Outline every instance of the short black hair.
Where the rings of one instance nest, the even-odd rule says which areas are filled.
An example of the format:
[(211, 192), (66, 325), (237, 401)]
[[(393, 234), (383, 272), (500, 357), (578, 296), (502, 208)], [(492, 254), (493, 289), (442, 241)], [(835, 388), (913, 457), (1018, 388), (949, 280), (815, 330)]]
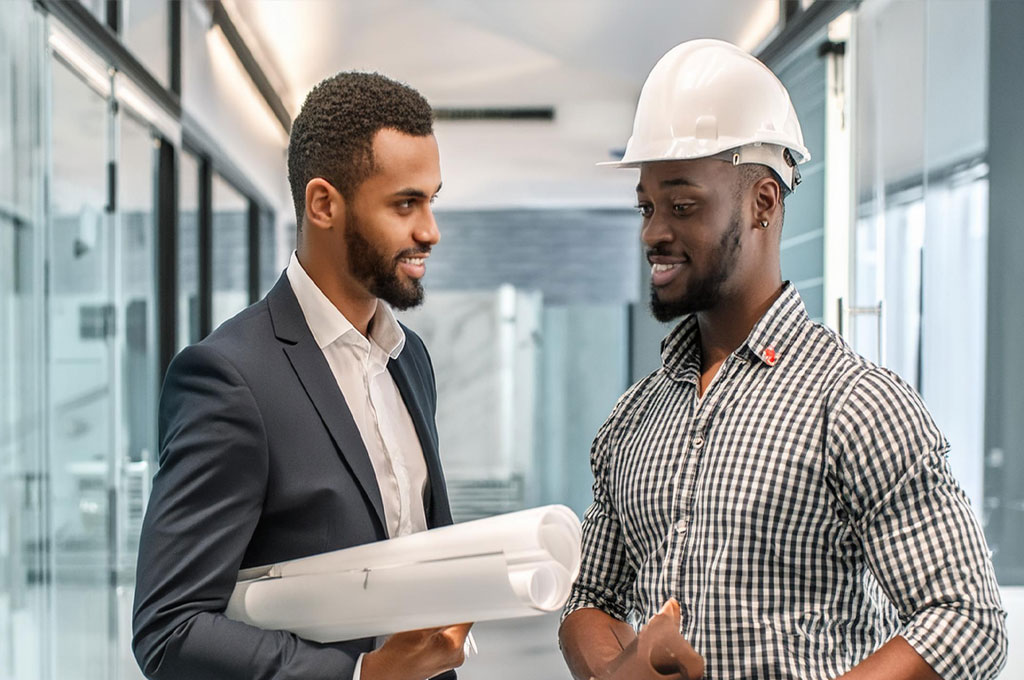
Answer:
[(744, 191), (763, 178), (769, 177), (775, 180), (780, 186), (780, 202), (784, 203), (785, 199), (793, 192), (775, 171), (775, 170), (765, 165), (753, 163), (748, 163), (738, 166), (740, 181), (740, 189)]
[(780, 188), (780, 197), (779, 201), (782, 212), (782, 222), (785, 218), (785, 200), (792, 192), (782, 180), (775, 170), (765, 165), (752, 163), (737, 165), (736, 199), (739, 200), (746, 191), (763, 178), (772, 178), (777, 182)]
[(305, 188), (310, 180), (317, 177), (325, 179), (347, 199), (351, 199), (354, 192), (373, 172), (372, 142), (375, 135), (380, 129), (389, 128), (413, 136), (425, 136), (433, 133), (433, 113), (425, 98), (413, 88), (376, 73), (356, 72), (341, 72), (322, 81), (309, 92), (300, 112), (292, 124), (288, 149), (288, 174), (299, 230), (305, 213)]

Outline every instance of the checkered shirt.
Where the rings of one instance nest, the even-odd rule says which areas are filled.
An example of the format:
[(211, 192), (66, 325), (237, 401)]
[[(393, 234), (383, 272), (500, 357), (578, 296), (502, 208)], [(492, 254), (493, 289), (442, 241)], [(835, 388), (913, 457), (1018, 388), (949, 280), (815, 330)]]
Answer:
[(677, 598), (682, 608), (682, 633), (706, 659), (706, 679), (825, 679), (843, 674), (895, 635), (903, 636), (945, 680), (994, 678), (1005, 661), (1005, 618), (984, 537), (965, 495), (951, 475), (947, 459), (948, 445), (915, 392), (894, 374), (859, 357), (834, 332), (809, 320), (797, 291), (789, 283), (741, 346), (727, 357), (703, 397), (698, 396), (701, 351), (696, 317), (685, 317), (662, 343), (662, 367), (631, 387), (619, 400), (593, 443), (594, 501), (584, 517), (582, 568), (562, 616), (588, 606), (635, 625), (647, 621), (669, 596)]

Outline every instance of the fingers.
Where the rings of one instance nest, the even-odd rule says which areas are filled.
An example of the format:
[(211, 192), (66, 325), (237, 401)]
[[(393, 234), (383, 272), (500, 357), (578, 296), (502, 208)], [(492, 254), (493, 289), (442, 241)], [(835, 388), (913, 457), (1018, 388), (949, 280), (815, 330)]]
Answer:
[(440, 635), (446, 638), (455, 646), (462, 647), (473, 624), (474, 623), (463, 623), (445, 627), (440, 630)]
[(681, 610), (678, 601), (674, 598), (669, 598), (663, 605), (659, 612), (651, 619), (652, 623), (656, 619), (660, 619), (675, 623), (678, 627), (681, 617)]
[(698, 678), (702, 676), (704, 668), (703, 658), (699, 655), (680, 633), (680, 625), (681, 613), (679, 603), (673, 598), (668, 600), (640, 634), (651, 665), (657, 672), (665, 674), (680, 673), (683, 677)]

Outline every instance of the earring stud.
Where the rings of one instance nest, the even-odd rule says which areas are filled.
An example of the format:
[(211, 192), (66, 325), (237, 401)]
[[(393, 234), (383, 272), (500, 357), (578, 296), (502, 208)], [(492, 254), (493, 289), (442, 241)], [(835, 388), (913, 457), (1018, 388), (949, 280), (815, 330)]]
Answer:
[(767, 229), (770, 223), (766, 220), (761, 220), (759, 224), (762, 229)]

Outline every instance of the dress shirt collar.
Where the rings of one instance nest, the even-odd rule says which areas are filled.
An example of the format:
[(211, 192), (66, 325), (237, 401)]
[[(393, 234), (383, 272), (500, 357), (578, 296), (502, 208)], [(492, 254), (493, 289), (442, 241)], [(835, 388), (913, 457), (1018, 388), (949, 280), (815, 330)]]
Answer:
[[(746, 339), (734, 353), (747, 358), (755, 358), (768, 367), (774, 366), (784, 358), (794, 335), (808, 318), (801, 297), (793, 285), (786, 281), (780, 295), (752, 328)], [(674, 376), (681, 378), (695, 370), (699, 373), (701, 362), (700, 334), (696, 315), (686, 315), (662, 342), (661, 351), (663, 368)]]
[[(308, 325), (319, 348), (323, 349), (339, 340), (365, 346), (367, 341), (354, 327), (352, 323), (335, 307), (306, 272), (293, 251), (286, 272), (291, 286)], [(405, 345), (405, 334), (389, 306), (378, 299), (376, 310), (370, 324), (369, 338), (392, 359), (397, 358)]]

